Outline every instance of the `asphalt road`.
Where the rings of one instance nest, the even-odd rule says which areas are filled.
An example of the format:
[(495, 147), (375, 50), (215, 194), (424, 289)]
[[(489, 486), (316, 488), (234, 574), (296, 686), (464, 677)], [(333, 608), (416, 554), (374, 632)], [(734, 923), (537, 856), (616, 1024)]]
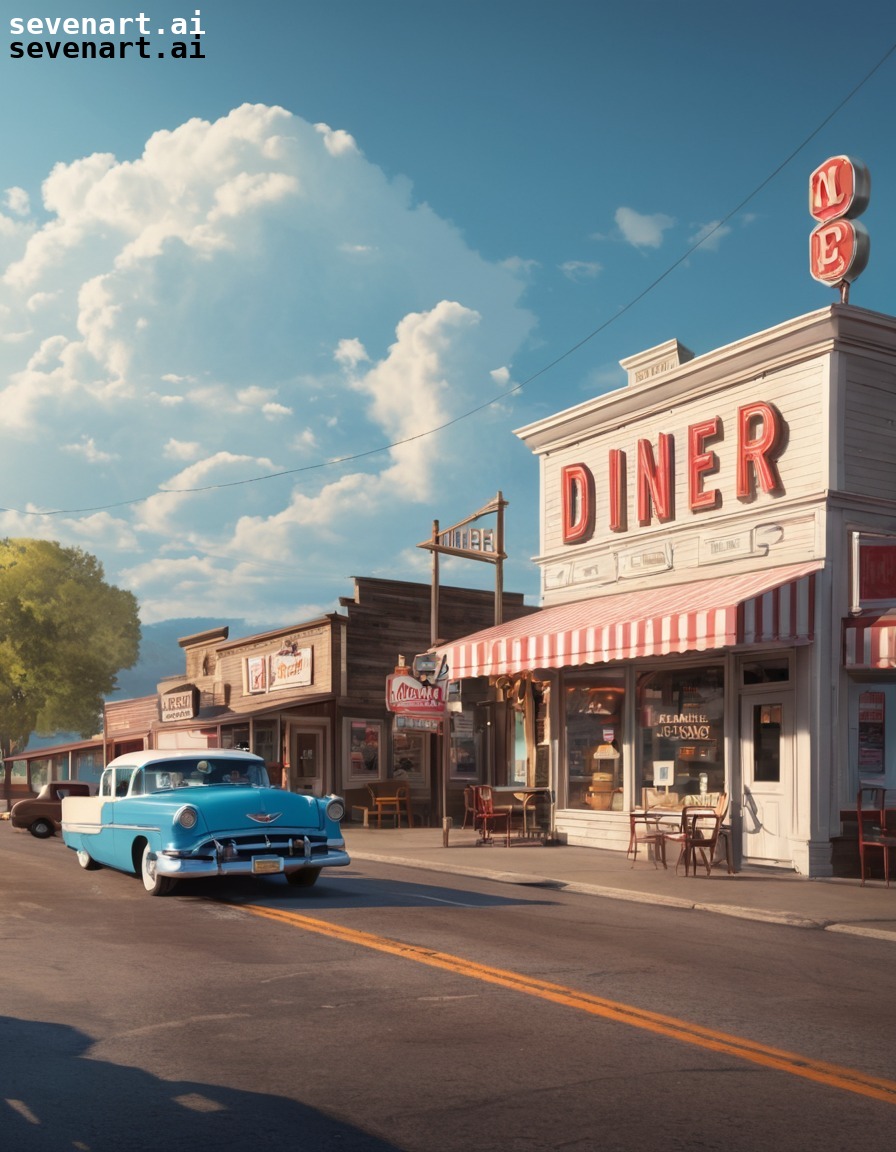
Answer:
[(11, 1152), (300, 1149), (304, 1152), (506, 1150), (563, 1152), (788, 1148), (791, 1152), (891, 1147), (896, 1117), (896, 1010), (890, 943), (700, 914), (368, 863), (333, 872), (307, 893), (292, 890), (280, 879), (183, 885), (173, 897), (149, 899), (138, 880), (106, 870), (84, 873), (59, 839), (41, 842), (0, 823), (0, 945), (4, 974), (0, 1016), (0, 1141)]

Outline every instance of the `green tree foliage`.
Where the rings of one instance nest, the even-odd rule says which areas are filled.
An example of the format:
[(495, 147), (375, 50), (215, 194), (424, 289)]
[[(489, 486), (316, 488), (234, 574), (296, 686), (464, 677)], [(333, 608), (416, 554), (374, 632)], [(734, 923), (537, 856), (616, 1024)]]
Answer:
[(139, 654), (140, 629), (136, 597), (105, 582), (101, 562), (79, 548), (68, 548), (51, 541), (27, 539), (0, 539), (0, 749), (5, 757), (22, 746), (31, 733), (78, 732), (85, 738), (100, 732), (103, 700), (115, 690), (117, 671), (134, 666)]

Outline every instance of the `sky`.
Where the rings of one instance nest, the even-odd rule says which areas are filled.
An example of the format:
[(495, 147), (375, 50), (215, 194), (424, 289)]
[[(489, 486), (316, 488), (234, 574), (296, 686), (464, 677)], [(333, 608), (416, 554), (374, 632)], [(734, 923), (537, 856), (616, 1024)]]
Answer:
[[(870, 265), (851, 289), (851, 304), (892, 314), (896, 255), (896, 15), (884, 3), (747, 3), (574, 0), (207, 0), (204, 4), (10, 1), (0, 79), (2, 162), (0, 211), (0, 535), (50, 538), (98, 556), (109, 581), (136, 594), (144, 625), (201, 616), (265, 631), (333, 612), (357, 575), (429, 582), (430, 554), (416, 545), (486, 505), (500, 490), (507, 501), (505, 587), (539, 604), (538, 463), (513, 430), (626, 383), (618, 361), (675, 338), (698, 355), (838, 301), (808, 274), (808, 176), (825, 158), (845, 152), (871, 171)], [(443, 560), (442, 582), (491, 589), (490, 564)], [(125, 19), (124, 34), (67, 35), (57, 20)], [(117, 59), (65, 57), (65, 44), (111, 43)]]

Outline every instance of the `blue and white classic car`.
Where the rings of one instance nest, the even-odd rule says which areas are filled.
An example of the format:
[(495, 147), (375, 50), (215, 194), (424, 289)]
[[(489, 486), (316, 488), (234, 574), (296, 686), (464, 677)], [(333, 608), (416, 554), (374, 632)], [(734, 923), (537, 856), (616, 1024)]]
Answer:
[(90, 869), (104, 865), (141, 876), (145, 890), (152, 895), (165, 895), (179, 879), (214, 876), (282, 874), (293, 887), (312, 887), (323, 868), (350, 864), (339, 825), (346, 811), (342, 799), (291, 793), (271, 786), (263, 759), (238, 750), (211, 749), (199, 751), (144, 750), (125, 754), (111, 761), (103, 771), (97, 796), (66, 796), (62, 808), (63, 842), (76, 852), (81, 868)]

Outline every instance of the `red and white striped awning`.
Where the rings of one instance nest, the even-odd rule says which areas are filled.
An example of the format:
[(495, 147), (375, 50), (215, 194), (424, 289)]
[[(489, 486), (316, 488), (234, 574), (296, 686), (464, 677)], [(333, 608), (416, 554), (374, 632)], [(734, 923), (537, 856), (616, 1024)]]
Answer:
[(896, 616), (862, 616), (844, 620), (843, 635), (843, 663), (846, 668), (867, 669), (879, 669), (896, 668)]
[(815, 620), (815, 574), (823, 563), (812, 561), (768, 570), (606, 596), (555, 606), (465, 637), (437, 649), (447, 660), (450, 679), (514, 674), (537, 668), (557, 668), (676, 653), (722, 649), (732, 645), (770, 642), (803, 643), (813, 640)]

